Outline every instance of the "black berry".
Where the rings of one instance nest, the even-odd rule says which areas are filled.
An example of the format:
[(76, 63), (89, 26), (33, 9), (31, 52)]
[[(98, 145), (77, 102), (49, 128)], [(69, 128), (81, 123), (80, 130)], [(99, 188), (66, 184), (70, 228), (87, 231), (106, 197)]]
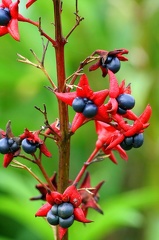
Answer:
[(8, 138), (4, 138), (0, 139), (0, 153), (4, 154), (8, 154), (6, 153), (10, 152), (10, 147), (8, 143)]
[(91, 118), (95, 116), (97, 113), (98, 109), (96, 105), (92, 103), (88, 103), (88, 105), (87, 103), (83, 111), (83, 115), (87, 118)]
[(46, 218), (48, 222), (52, 225), (58, 225), (59, 223), (59, 217), (53, 214), (51, 209), (47, 214)]
[(77, 112), (83, 112), (83, 110), (85, 106), (86, 102), (85, 104), (85, 99), (83, 98), (77, 97), (73, 100), (72, 105), (73, 109)]
[(102, 63), (102, 67), (106, 68), (110, 70), (114, 73), (118, 72), (120, 68), (120, 60), (116, 57), (109, 55), (105, 61), (106, 62)]
[(58, 216), (64, 219), (68, 218), (69, 217), (73, 214), (74, 208), (72, 204), (70, 203), (63, 203), (59, 205), (58, 208)]
[(35, 152), (38, 146), (38, 144), (37, 143), (33, 143), (33, 142), (27, 139), (23, 139), (22, 143), (22, 147), (25, 152), (29, 154), (31, 154)]
[(8, 24), (11, 19), (10, 12), (8, 8), (0, 8), (0, 26), (7, 26)]
[(138, 148), (142, 146), (144, 141), (144, 138), (143, 133), (142, 133), (135, 135), (134, 138), (133, 146), (134, 148)]
[(131, 109), (134, 107), (135, 103), (135, 99), (129, 94), (121, 94), (117, 97), (116, 101), (117, 100), (119, 108), (126, 110)]
[(60, 217), (59, 218), (59, 225), (63, 228), (67, 228), (71, 226), (73, 224), (74, 220), (74, 215), (73, 215), (68, 218), (64, 219)]

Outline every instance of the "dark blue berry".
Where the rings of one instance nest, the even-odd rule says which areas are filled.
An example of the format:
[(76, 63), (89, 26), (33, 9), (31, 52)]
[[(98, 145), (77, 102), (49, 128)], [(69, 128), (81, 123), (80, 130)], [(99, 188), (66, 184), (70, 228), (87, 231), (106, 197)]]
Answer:
[(73, 224), (74, 220), (74, 215), (73, 215), (68, 218), (64, 219), (60, 217), (59, 218), (59, 225), (63, 228), (67, 228), (71, 226)]
[(58, 206), (60, 206), (56, 204), (52, 206), (51, 210), (54, 215), (58, 215)]
[(92, 103), (89, 103), (88, 105), (87, 103), (83, 111), (83, 115), (87, 118), (91, 118), (95, 116), (97, 113), (98, 109), (96, 105)]
[(80, 113), (81, 111), (82, 113), (85, 106), (86, 102), (85, 104), (85, 99), (83, 98), (77, 97), (73, 100), (72, 105), (72, 106), (74, 110), (75, 111)]
[(121, 115), (126, 114), (126, 110), (119, 107), (118, 106), (117, 113)]
[(135, 103), (135, 99), (129, 94), (121, 94), (117, 97), (116, 101), (117, 99), (118, 105), (119, 107), (125, 110), (130, 109), (132, 109), (134, 107)]
[(9, 153), (10, 151), (10, 147), (8, 143), (8, 138), (3, 138), (1, 139), (0, 140), (0, 153), (5, 154)]
[(142, 146), (144, 141), (144, 138), (143, 133), (142, 133), (135, 135), (133, 139), (133, 146), (134, 148), (138, 148)]
[(22, 143), (22, 147), (25, 152), (29, 154), (31, 154), (35, 152), (37, 148), (38, 144), (37, 143), (33, 143), (33, 142), (26, 139), (23, 139)]
[(102, 65), (102, 67), (106, 68), (110, 70), (114, 73), (118, 72), (120, 68), (120, 61), (117, 57), (109, 55), (106, 60)]
[(134, 146), (132, 145), (127, 145), (125, 142), (125, 140), (121, 142), (120, 145), (123, 149), (127, 151), (128, 150), (129, 150)]
[(10, 146), (10, 150), (11, 152), (15, 152), (20, 148), (18, 144), (14, 141), (12, 145)]
[(58, 216), (64, 219), (68, 218), (69, 217), (73, 214), (74, 208), (72, 204), (70, 203), (63, 203), (59, 205), (58, 208)]
[(58, 225), (59, 223), (59, 217), (58, 216), (53, 214), (51, 210), (47, 213), (47, 214), (46, 218), (48, 222), (52, 225)]
[(0, 26), (7, 26), (8, 24), (11, 19), (10, 12), (8, 8), (0, 8)]

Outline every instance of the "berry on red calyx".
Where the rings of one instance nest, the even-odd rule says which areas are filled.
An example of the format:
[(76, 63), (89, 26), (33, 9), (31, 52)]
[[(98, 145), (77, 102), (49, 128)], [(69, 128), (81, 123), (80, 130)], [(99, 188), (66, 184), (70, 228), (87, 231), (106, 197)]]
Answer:
[(125, 150), (129, 150), (134, 147), (134, 148), (138, 148), (142, 146), (144, 141), (144, 138), (143, 133), (138, 133), (140, 134), (135, 134), (135, 135), (130, 137), (126, 137), (120, 144), (121, 147)]
[(102, 67), (103, 67), (110, 70), (114, 73), (118, 72), (120, 68), (120, 61), (117, 57), (109, 55), (108, 55), (107, 59), (103, 62), (102, 63)]
[(23, 149), (26, 153), (30, 154), (34, 153), (39, 145), (38, 143), (35, 143), (27, 139), (23, 139), (22, 143), (22, 147)]

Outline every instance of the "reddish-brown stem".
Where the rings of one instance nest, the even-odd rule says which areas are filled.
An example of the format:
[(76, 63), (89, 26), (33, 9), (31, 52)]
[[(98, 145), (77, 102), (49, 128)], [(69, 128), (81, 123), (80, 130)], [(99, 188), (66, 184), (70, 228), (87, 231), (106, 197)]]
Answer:
[(40, 159), (37, 159), (35, 155), (34, 155), (36, 163), (40, 169), (43, 175), (46, 180), (49, 187), (51, 191), (56, 191), (56, 190), (51, 181), (44, 168), (42, 164)]
[[(58, 141), (59, 153), (59, 158), (58, 179), (58, 191), (62, 193), (67, 188), (69, 181), (69, 171), (70, 149), (70, 138), (68, 126), (69, 126), (68, 109), (67, 105), (63, 102), (59, 100), (58, 102), (60, 126), (61, 136), (60, 140)], [(54, 7), (55, 31), (55, 39), (56, 43), (55, 48), (56, 61), (57, 79), (58, 91), (60, 92), (64, 92), (65, 90), (65, 75), (64, 48), (66, 41), (63, 37), (62, 33), (61, 14), (61, 1), (59, 0), (53, 0)], [(68, 234), (64, 235), (63, 240), (68, 240)], [(57, 240), (60, 238), (57, 235)]]
[(77, 176), (73, 183), (74, 184), (76, 185), (81, 179), (83, 175), (85, 172), (85, 171), (94, 158), (97, 153), (98, 153), (99, 149), (95, 148), (94, 150), (88, 159), (84, 164)]

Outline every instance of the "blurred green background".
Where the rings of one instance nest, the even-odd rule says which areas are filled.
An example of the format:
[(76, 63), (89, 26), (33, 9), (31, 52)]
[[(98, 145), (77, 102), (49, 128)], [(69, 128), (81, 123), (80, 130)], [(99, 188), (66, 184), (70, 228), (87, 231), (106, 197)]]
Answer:
[[(155, 0), (113, 0), (79, 1), (79, 14), (85, 19), (71, 36), (66, 47), (66, 73), (69, 77), (78, 67), (79, 63), (97, 49), (113, 50), (120, 48), (129, 49), (128, 62), (122, 62), (121, 70), (117, 74), (119, 82), (123, 79), (132, 86), (132, 94), (136, 100), (134, 111), (137, 115), (141, 114), (148, 103), (152, 106), (153, 112), (150, 122), (150, 126), (145, 132), (145, 144), (139, 149), (135, 149), (128, 152), (129, 160), (125, 163), (117, 154), (118, 166), (107, 160), (88, 167), (92, 177), (92, 187), (102, 180), (106, 181), (101, 190), (99, 203), (104, 212), (103, 216), (93, 210), (89, 211), (88, 218), (95, 222), (86, 226), (76, 221), (70, 229), (70, 240), (149, 240), (159, 240), (159, 234), (159, 130), (158, 123), (159, 67), (159, 2)], [(15, 42), (9, 34), (0, 39), (0, 128), (5, 129), (7, 121), (11, 119), (13, 132), (17, 137), (26, 127), (32, 130), (39, 129), (44, 123), (43, 115), (34, 108), (35, 105), (42, 108), (44, 102), (47, 107), (49, 121), (53, 122), (58, 116), (55, 96), (43, 86), (50, 86), (42, 72), (34, 67), (17, 62), (17, 52), (35, 62), (30, 52), (31, 48), (40, 58), (42, 54), (42, 42), (39, 32), (35, 27), (25, 23), (19, 23), (21, 42)], [(0, 179), (0, 240), (6, 240), (13, 239), (18, 240), (27, 239), (34, 240), (53, 239), (52, 230), (42, 218), (35, 219), (34, 215), (43, 202), (41, 201), (32, 202), (28, 199), (39, 194), (34, 187), (37, 182), (27, 173), (23, 170), (16, 169), (10, 166), (6, 169), (2, 168), (3, 158), (1, 154)], [(70, 178), (73, 179), (93, 150), (96, 139), (93, 123), (91, 122), (78, 130), (72, 139), (71, 150), (71, 167)], [(24, 1), (20, 5), (20, 12), (25, 16), (35, 20), (42, 17), (42, 28), (53, 37), (53, 20), (52, 1), (45, 1), (39, 0), (26, 11)], [(63, 1), (63, 31), (65, 36), (75, 23), (75, 1)], [(53, 155), (52, 159), (44, 159), (44, 164), (50, 177), (57, 168), (58, 155), (56, 145), (47, 139), (48, 147)], [(88, 75), (92, 89), (98, 90), (108, 86), (107, 78), (102, 78), (100, 70), (89, 73), (86, 66), (85, 71)], [(54, 51), (50, 44), (46, 55), (45, 66), (51, 77), (56, 81), (56, 75)], [(40, 173), (33, 164), (24, 162), (40, 177)], [(74, 114), (70, 109), (70, 121)]]

